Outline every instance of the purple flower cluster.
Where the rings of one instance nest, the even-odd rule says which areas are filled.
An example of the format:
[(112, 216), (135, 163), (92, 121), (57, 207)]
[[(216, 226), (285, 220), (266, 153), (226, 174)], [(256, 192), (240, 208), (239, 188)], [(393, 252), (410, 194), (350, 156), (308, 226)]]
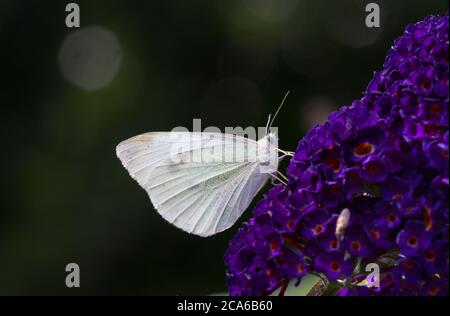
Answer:
[[(257, 205), (250, 220), (234, 236), (225, 255), (228, 287), (231, 295), (268, 295), (294, 278), (299, 284), (306, 273), (320, 274), (341, 287), (338, 295), (444, 295), (448, 293), (449, 253), (449, 160), (448, 156), (449, 134), (448, 110), (449, 80), (448, 48), (449, 18), (447, 13), (444, 17), (429, 16), (419, 23), (408, 25), (404, 35), (396, 40), (387, 55), (383, 69), (375, 74), (362, 98), (332, 114), (325, 123), (314, 127), (300, 142), (288, 168), (288, 185), (276, 185)], [(377, 263), (381, 270), (380, 287), (360, 286), (367, 273), (364, 268), (370, 263)], [(350, 216), (346, 221), (341, 218), (346, 208)]]

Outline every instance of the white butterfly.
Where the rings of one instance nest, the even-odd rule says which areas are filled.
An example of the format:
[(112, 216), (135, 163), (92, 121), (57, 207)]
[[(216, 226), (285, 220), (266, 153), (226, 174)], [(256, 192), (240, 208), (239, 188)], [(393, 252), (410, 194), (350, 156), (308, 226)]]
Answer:
[(279, 160), (278, 153), (291, 154), (278, 149), (278, 137), (273, 133), (268, 133), (258, 141), (231, 134), (190, 132), (153, 132), (136, 136), (120, 143), (116, 148), (117, 156), (133, 178), (145, 189), (158, 213), (169, 222), (186, 232), (205, 237), (224, 231), (235, 223), (270, 177), (280, 179), (276, 175)]

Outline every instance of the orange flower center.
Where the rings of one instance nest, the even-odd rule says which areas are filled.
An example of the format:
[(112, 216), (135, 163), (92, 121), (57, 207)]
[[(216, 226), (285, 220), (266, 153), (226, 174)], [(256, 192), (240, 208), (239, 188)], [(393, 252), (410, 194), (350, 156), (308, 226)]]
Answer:
[(447, 149), (443, 149), (442, 148), (441, 153), (443, 157), (448, 159), (449, 157), (449, 150)]
[(395, 214), (391, 213), (390, 213), (387, 218), (390, 223), (391, 223), (395, 222), (397, 218)]
[(325, 163), (335, 172), (339, 170), (340, 168), (340, 162), (339, 158), (335, 157), (329, 157), (325, 159)]
[(322, 224), (318, 224), (318, 226), (317, 224), (313, 230), (314, 233), (316, 234), (320, 234), (324, 229)]
[(337, 249), (338, 247), (338, 242), (335, 240), (331, 240), (333, 241), (330, 241), (329, 245), (331, 249)]
[(372, 230), (368, 233), (370, 234), (372, 238), (376, 239), (380, 238), (380, 233), (378, 231)]
[(438, 129), (438, 127), (434, 124), (425, 124), (425, 128), (426, 132), (432, 134), (430, 133), (435, 133)]
[(355, 147), (353, 151), (354, 155), (359, 157), (364, 156), (373, 152), (374, 148), (375, 147), (371, 144), (367, 142), (365, 142)]
[(270, 243), (270, 247), (272, 250), (276, 250), (279, 246), (278, 242), (276, 241)]
[(340, 268), (340, 263), (335, 261), (333, 261), (332, 263), (331, 261), (330, 268), (334, 271), (338, 271)]
[(358, 173), (356, 171), (352, 171), (348, 173), (347, 176), (348, 180), (350, 180), (352, 182), (356, 182), (359, 178)]
[(428, 294), (431, 296), (435, 296), (438, 293), (439, 289), (439, 288), (435, 286), (431, 286), (428, 290)]
[(431, 86), (431, 82), (429, 80), (425, 80), (422, 84), (422, 87), (425, 89), (429, 89)]
[(332, 192), (336, 193), (340, 192), (340, 187), (336, 185), (331, 185), (331, 188)]
[(424, 213), (423, 215), (423, 219), (426, 231), (429, 231), (432, 227), (433, 222), (432, 219), (431, 209), (429, 207), (425, 207)]
[(416, 247), (418, 242), (417, 237), (413, 236), (412, 236), (408, 238), (408, 245), (411, 247)]
[(288, 229), (289, 227), (289, 229), (292, 228), (294, 225), (294, 219), (290, 219), (287, 223), (286, 225)]
[(409, 269), (413, 268), (413, 262), (410, 260), (406, 260), (403, 262), (403, 266), (404, 268), (409, 270)]
[(439, 114), (440, 112), (440, 106), (437, 104), (435, 103), (431, 105), (430, 108), (430, 112), (434, 115)]
[(430, 262), (433, 262), (434, 261), (436, 257), (436, 253), (432, 250), (428, 250), (426, 253), (426, 260)]
[(361, 248), (361, 243), (357, 241), (352, 241), (351, 244), (351, 248), (355, 251), (359, 251)]
[(367, 167), (367, 172), (372, 175), (378, 175), (376, 174), (380, 173), (380, 169), (379, 166), (378, 166), (374, 164), (369, 164)]

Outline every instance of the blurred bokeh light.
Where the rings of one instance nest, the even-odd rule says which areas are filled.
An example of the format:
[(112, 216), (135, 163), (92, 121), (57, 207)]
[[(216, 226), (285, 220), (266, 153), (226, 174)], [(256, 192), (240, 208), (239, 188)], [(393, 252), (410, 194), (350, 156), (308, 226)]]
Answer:
[(120, 45), (115, 35), (110, 31), (100, 26), (87, 26), (68, 34), (61, 47), (58, 56), (59, 63), (63, 76), (70, 82), (83, 89), (90, 90), (94, 90), (102, 88), (108, 85), (113, 79), (119, 68), (122, 56)]
[(314, 96), (305, 101), (299, 108), (299, 124), (309, 129), (317, 125), (325, 122), (330, 114), (332, 112), (337, 110), (338, 106), (335, 104), (328, 98), (324, 96)]

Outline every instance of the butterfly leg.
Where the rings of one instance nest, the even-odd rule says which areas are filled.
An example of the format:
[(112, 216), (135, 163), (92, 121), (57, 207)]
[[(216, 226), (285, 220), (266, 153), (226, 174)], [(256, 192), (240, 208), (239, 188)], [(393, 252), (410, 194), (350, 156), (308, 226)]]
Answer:
[(286, 186), (288, 184), (283, 180), (279, 178), (279, 177), (272, 173), (269, 174), (273, 177), (271, 179), (271, 183), (272, 185), (276, 184), (275, 181), (276, 180), (277, 180), (281, 183)]
[(294, 157), (292, 156), (296, 153), (289, 151), (285, 151), (278, 148), (276, 150), (283, 154), (283, 156), (281, 157), (287, 156)]
[(288, 179), (284, 174), (277, 170), (277, 175), (281, 177), (281, 178), (287, 182), (288, 182)]

